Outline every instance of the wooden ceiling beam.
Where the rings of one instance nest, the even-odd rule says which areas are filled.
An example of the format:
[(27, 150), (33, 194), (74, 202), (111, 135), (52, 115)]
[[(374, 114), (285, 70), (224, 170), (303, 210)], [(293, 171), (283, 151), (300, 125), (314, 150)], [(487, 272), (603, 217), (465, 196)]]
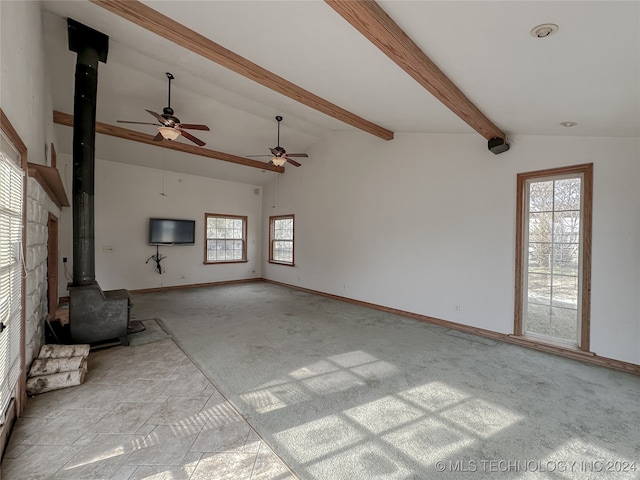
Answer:
[[(174, 141), (154, 141), (154, 136), (128, 129), (100, 122), (96, 122), (96, 133), (102, 134), (168, 149), (224, 161), (250, 167), (281, 173), (285, 172), (284, 167), (279, 167), (271, 164), (197, 146)], [(57, 111), (53, 111), (53, 120), (56, 124), (73, 127), (73, 115)]]
[(136, 0), (127, 1), (117, 0), (90, 0), (94, 3), (115, 14), (168, 40), (262, 85), (307, 106), (371, 134), (386, 140), (393, 140), (393, 132), (366, 120), (298, 86), (233, 52), (140, 2)]
[(506, 138), (505, 134), (487, 118), (411, 39), (374, 0), (325, 0), (326, 3), (399, 66), (440, 101), (475, 130), (488, 140), (494, 138)]

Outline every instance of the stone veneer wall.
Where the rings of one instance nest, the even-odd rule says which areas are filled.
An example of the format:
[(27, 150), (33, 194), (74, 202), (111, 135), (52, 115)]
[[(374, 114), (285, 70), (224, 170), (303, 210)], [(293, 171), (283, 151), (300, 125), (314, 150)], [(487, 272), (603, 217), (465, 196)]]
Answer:
[(59, 218), (60, 210), (34, 178), (29, 177), (27, 188), (27, 227), (26, 231), (27, 249), (25, 258), (27, 275), (26, 282), (26, 307), (25, 311), (26, 321), (25, 342), (26, 340), (25, 363), (28, 369), (38, 353), (41, 346), (44, 342), (44, 325), (48, 312), (47, 287), (47, 250), (48, 238), (47, 225), (50, 212)]

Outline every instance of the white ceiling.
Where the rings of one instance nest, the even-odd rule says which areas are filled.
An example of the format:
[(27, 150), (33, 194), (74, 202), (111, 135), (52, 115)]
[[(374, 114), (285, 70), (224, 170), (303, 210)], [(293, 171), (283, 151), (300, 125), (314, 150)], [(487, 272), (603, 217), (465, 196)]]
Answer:
[[(439, 67), (502, 131), (512, 135), (640, 136), (640, 3), (635, 1), (533, 1), (445, 1), (379, 1), (380, 5)], [(331, 131), (356, 129), (270, 90), (178, 46), (87, 1), (43, 1), (45, 32), (55, 109), (73, 114), (73, 79), (76, 55), (67, 49), (66, 17), (72, 18), (110, 36), (108, 63), (99, 65), (98, 120), (113, 125), (117, 120), (154, 121), (144, 110), (162, 111), (167, 99), (166, 71), (174, 74), (171, 105), (183, 123), (208, 123), (212, 132), (193, 132), (208, 144), (204, 147), (241, 156), (264, 153), (277, 142), (275, 115), (284, 115), (280, 142), (289, 152), (309, 150), (314, 142)], [(370, 121), (395, 132), (474, 133), (472, 129), (440, 103), (322, 1), (265, 1), (148, 1), (144, 3), (262, 67)], [(163, 160), (167, 169), (262, 185), (273, 177), (272, 173), (98, 135), (96, 157), (161, 168)], [(541, 23), (557, 23), (560, 28), (556, 36), (536, 40), (528, 32)], [(71, 153), (71, 128), (58, 126), (59, 152)], [(122, 125), (148, 133), (155, 133), (152, 126)], [(561, 121), (576, 121), (578, 125), (570, 129), (560, 126)]]

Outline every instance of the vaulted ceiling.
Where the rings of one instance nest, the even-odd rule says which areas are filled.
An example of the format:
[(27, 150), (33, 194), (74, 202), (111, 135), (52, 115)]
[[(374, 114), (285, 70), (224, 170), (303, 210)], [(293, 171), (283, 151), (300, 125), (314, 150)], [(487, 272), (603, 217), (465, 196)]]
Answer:
[[(459, 111), (454, 113), (430, 92), (447, 87), (439, 84), (430, 90), (411, 70), (423, 68), (418, 57), (405, 58), (407, 66), (389, 57), (404, 46), (387, 36), (387, 49), (374, 41), (394, 31), (389, 25), (373, 26), (367, 18), (362, 33), (346, 20), (339, 1), (144, 1), (139, 7), (152, 9), (212, 44), (229, 49), (260, 76), (263, 70), (282, 80), (278, 85), (255, 81), (214, 61), (189, 39), (166, 38), (136, 23), (149, 24), (149, 14), (135, 23), (103, 7), (118, 2), (43, 1), (46, 42), (55, 111), (72, 114), (75, 54), (67, 49), (66, 17), (70, 17), (111, 37), (108, 63), (99, 65), (98, 121), (154, 135), (154, 126), (116, 124), (117, 120), (154, 121), (144, 109), (159, 111), (167, 104), (167, 71), (174, 74), (171, 105), (182, 122), (208, 124), (212, 132), (197, 132), (211, 150), (241, 157), (265, 153), (276, 144), (276, 115), (283, 115), (281, 143), (289, 151), (308, 151), (316, 141), (334, 130), (359, 132), (383, 143), (386, 132), (462, 133), (477, 134)], [(458, 91), (454, 94), (443, 92), (454, 103), (467, 98), (487, 122), (506, 135), (640, 136), (640, 11), (638, 2), (606, 2), (378, 1), (377, 5), (409, 40)], [(99, 158), (210, 176), (257, 184), (273, 178), (259, 169), (155, 147), (99, 134), (96, 149)], [(532, 28), (545, 22), (559, 25), (558, 33), (540, 40), (529, 34)], [(71, 128), (58, 125), (59, 153), (71, 153)], [(337, 115), (317, 107), (318, 99), (336, 107)], [(311, 100), (299, 102), (298, 90), (311, 94)], [(570, 129), (559, 124), (566, 120), (579, 123)]]

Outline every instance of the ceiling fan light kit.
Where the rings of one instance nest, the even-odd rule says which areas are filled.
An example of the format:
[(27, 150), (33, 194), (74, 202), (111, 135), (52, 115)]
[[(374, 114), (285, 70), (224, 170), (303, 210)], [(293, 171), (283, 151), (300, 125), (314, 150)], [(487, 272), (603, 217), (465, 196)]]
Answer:
[(162, 126), (158, 127), (159, 132), (165, 140), (173, 140), (177, 139), (180, 135), (180, 132), (174, 128)]
[(282, 157), (273, 156), (271, 160), (272, 163), (277, 166), (282, 166), (286, 163), (286, 159)]

